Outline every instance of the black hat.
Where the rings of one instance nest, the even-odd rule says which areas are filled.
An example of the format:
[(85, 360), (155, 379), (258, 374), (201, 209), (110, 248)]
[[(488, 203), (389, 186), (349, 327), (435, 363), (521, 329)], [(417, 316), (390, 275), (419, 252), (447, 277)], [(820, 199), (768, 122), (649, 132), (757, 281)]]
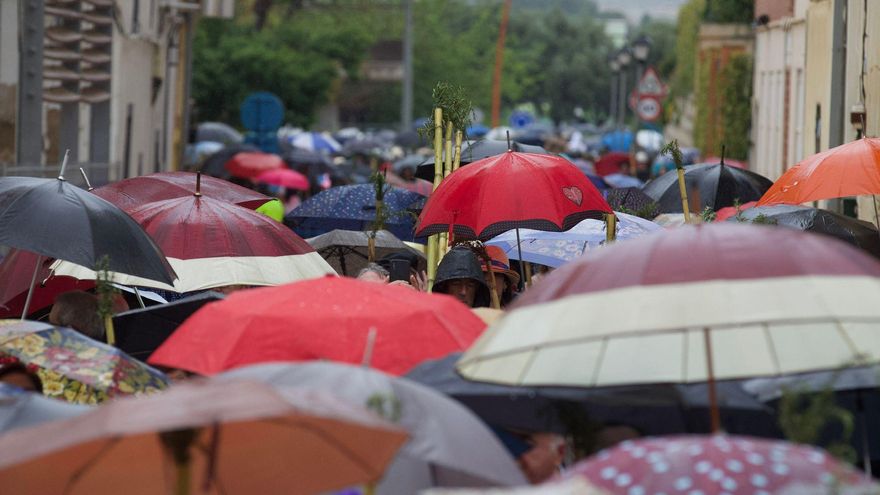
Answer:
[(445, 255), (438, 266), (433, 287), (433, 292), (446, 293), (446, 282), (457, 279), (469, 279), (478, 282), (478, 288), (474, 303), (474, 307), (489, 306), (490, 302), (490, 295), (479, 260), (472, 250), (463, 246), (456, 246)]

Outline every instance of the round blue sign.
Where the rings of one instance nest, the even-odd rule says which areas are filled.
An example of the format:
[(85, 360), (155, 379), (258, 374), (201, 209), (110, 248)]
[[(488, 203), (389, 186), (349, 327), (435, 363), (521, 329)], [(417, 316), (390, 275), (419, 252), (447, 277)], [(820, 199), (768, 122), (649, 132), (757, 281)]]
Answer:
[(519, 110), (511, 113), (509, 119), (509, 123), (511, 127), (519, 129), (527, 126), (535, 121), (534, 117), (531, 113), (524, 111)]
[(272, 132), (277, 130), (283, 122), (284, 114), (284, 107), (282, 101), (274, 94), (267, 92), (255, 92), (246, 97), (240, 108), (240, 113), (242, 124), (247, 130), (255, 132)]

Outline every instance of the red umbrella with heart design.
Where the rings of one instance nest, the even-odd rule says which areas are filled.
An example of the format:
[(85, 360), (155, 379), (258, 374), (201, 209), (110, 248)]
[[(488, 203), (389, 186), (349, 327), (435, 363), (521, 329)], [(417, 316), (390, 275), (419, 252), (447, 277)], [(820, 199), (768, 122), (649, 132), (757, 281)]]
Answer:
[(558, 156), (508, 151), (502, 154), (479, 160), (457, 170), (445, 179), (429, 199), (420, 217), (416, 237), (452, 230), (457, 237), (472, 239), (487, 239), (512, 229), (521, 228), (550, 231), (565, 231), (586, 218), (601, 219), (612, 210), (600, 193), (584, 174), (572, 163)]

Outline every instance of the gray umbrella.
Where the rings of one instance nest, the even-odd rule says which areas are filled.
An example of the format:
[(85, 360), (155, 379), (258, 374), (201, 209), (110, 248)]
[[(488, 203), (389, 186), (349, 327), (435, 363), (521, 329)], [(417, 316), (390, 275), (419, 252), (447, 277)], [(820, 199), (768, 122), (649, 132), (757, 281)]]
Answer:
[(205, 122), (198, 125), (196, 136), (196, 141), (200, 142), (205, 141), (218, 142), (227, 145), (243, 143), (243, 136), (235, 129), (225, 123), (217, 122)]
[(358, 406), (366, 406), (407, 430), (411, 438), (403, 447), (378, 488), (378, 493), (396, 494), (416, 493), (421, 489), (433, 486), (513, 486), (527, 483), (516, 464), (496, 437), (482, 422), (463, 406), (439, 393), (413, 382), (374, 370), (340, 363), (322, 362), (310, 362), (301, 364), (276, 363), (245, 367), (220, 375), (220, 379), (235, 378), (256, 380), (275, 386), (293, 386), (329, 390), (342, 399)]
[(37, 393), (24, 391), (4, 383), (0, 383), (0, 434), (18, 428), (30, 426), (45, 422), (68, 418), (79, 415), (92, 410), (91, 407), (71, 404), (58, 400), (49, 398)]
[[(473, 141), (475, 142), (466, 143), (462, 146), (460, 164), (465, 165), (479, 160), (485, 158), (501, 154), (509, 150), (514, 152), (544, 154), (551, 154), (542, 147), (524, 144), (515, 141), (485, 140)], [(434, 177), (434, 156), (432, 155), (425, 160), (416, 170), (416, 176), (426, 180), (433, 181)], [(445, 161), (445, 150), (443, 156)]]
[[(307, 239), (308, 243), (339, 273), (345, 276), (354, 276), (368, 264), (368, 241), (370, 233), (361, 231), (341, 230), (336, 229), (321, 235)], [(405, 251), (414, 253), (423, 259), (424, 255), (410, 248), (390, 232), (384, 230), (376, 232), (375, 249), (376, 260), (399, 251)]]

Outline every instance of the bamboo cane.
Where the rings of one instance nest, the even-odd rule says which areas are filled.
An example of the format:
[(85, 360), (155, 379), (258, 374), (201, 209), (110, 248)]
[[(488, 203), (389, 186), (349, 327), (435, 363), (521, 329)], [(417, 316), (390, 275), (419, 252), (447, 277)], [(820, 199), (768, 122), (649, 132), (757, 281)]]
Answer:
[(519, 261), (524, 264), (524, 268), (525, 274), (526, 279), (525, 284), (526, 287), (531, 287), (532, 283), (532, 268), (531, 263), (527, 262)]
[(112, 316), (108, 314), (104, 316), (104, 321), (106, 336), (107, 343), (112, 346), (115, 345), (115, 331), (114, 326), (112, 320)]
[(494, 273), (492, 270), (491, 260), (486, 249), (485, 244), (481, 248), (481, 257), (485, 265), (486, 273), (486, 278), (489, 288), (492, 308), (497, 309), (501, 309), (500, 300), (497, 292)]
[(678, 166), (677, 170), (679, 187), (680, 192), (685, 223), (691, 224), (690, 214), (690, 210), (688, 200), (688, 196), (686, 186), (684, 171), (683, 167)]
[(606, 230), (606, 243), (611, 243), (615, 241), (616, 237), (616, 217), (613, 213), (605, 214)]
[[(434, 179), (433, 190), (437, 189), (442, 179), (442, 108), (434, 108), (434, 115)], [(437, 234), (429, 237), (426, 248), (426, 254), (428, 259), (427, 268), (427, 283), (429, 292), (431, 292), (435, 278), (437, 267), (439, 263), (438, 238)]]
[[(447, 120), (444, 141), (444, 148), (445, 154), (444, 158), (443, 175), (444, 179), (451, 174), (453, 165), (453, 158), (452, 147), (454, 131), (453, 123)], [(448, 233), (439, 233), (438, 247), (439, 257), (442, 258), (448, 250), (449, 242), (449, 238)]]
[(461, 151), (463, 139), (463, 133), (461, 130), (457, 130), (455, 134), (454, 154), (454, 158), (452, 166), (452, 171), (456, 170), (460, 167), (461, 155)]

